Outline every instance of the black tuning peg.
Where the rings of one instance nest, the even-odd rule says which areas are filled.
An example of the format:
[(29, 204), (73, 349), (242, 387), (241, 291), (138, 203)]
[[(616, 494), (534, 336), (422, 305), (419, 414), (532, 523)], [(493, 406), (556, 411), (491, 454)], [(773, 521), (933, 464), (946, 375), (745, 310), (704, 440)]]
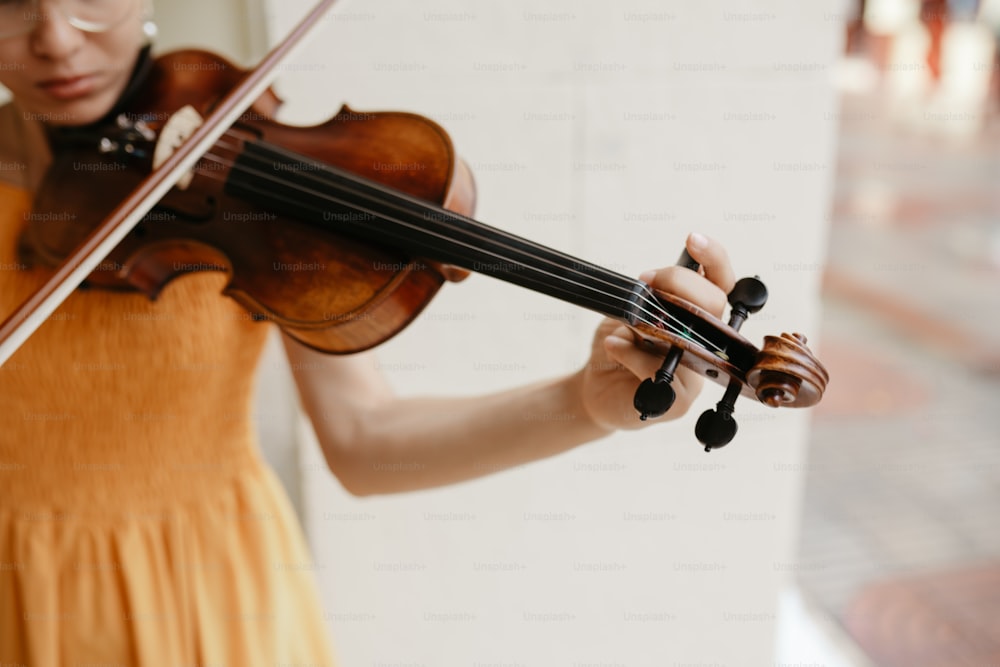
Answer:
[(663, 363), (652, 379), (645, 379), (638, 388), (634, 397), (633, 405), (640, 414), (640, 418), (643, 422), (649, 418), (655, 418), (667, 413), (677, 396), (671, 385), (673, 374), (684, 351), (676, 346), (671, 348)]
[[(725, 446), (734, 438), (739, 426), (733, 416), (736, 400), (740, 394), (741, 384), (734, 381), (729, 384), (723, 397), (717, 404), (716, 409), (706, 411), (700, 416), (695, 428), (696, 437), (704, 446), (706, 452)], [(757, 312), (765, 305), (768, 295), (766, 287), (758, 276), (741, 278), (727, 297), (732, 309), (728, 325), (737, 332), (750, 315)]]
[(694, 271), (698, 271), (700, 267), (699, 263), (691, 257), (686, 248), (684, 248), (676, 264)]
[(766, 303), (768, 296), (767, 288), (757, 276), (743, 278), (737, 281), (733, 289), (728, 295), (728, 301), (732, 307), (729, 322), (730, 327), (738, 331), (749, 315), (758, 312)]
[[(731, 306), (731, 313), (728, 325), (737, 332), (750, 314), (758, 312), (766, 303), (768, 296), (767, 288), (758, 276), (743, 278), (736, 282), (733, 289), (726, 297)], [(678, 259), (677, 265), (685, 267), (697, 272), (700, 267), (699, 263), (693, 259), (685, 248)]]
[(732, 416), (736, 399), (739, 395), (741, 387), (739, 382), (733, 381), (728, 386), (723, 398), (718, 402), (715, 410), (706, 410), (699, 418), (696, 424), (695, 431), (696, 437), (705, 447), (706, 452), (725, 446), (734, 438), (738, 428), (737, 422)]

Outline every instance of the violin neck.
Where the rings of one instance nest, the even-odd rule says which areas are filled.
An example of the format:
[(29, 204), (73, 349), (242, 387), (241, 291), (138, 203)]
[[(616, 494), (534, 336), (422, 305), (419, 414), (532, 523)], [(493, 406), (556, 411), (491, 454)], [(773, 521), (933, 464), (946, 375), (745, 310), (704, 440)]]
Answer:
[(645, 283), (519, 237), (341, 169), (325, 165), (268, 143), (247, 141), (228, 178), (226, 189), (233, 195), (262, 206), (288, 212), (300, 220), (355, 237), (387, 245), (419, 257), (498, 278), (633, 325), (656, 300)]

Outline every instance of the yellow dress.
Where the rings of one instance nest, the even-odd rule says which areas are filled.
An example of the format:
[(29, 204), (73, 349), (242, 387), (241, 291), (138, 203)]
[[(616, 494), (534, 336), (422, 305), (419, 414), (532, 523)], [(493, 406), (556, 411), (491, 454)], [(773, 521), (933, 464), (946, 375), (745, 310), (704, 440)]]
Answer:
[[(332, 664), (307, 547), (285, 494), (257, 451), (251, 413), (254, 372), (266, 335), (266, 327), (252, 322), (235, 303), (219, 294), (224, 280), (219, 273), (178, 278), (154, 303), (140, 295), (78, 290), (4, 366), (0, 367), (0, 665), (35, 667), (70, 665), (268, 666)], [(42, 280), (41, 270), (22, 270), (14, 248), (30, 204), (26, 190), (0, 183), (0, 315), (5, 316)]]

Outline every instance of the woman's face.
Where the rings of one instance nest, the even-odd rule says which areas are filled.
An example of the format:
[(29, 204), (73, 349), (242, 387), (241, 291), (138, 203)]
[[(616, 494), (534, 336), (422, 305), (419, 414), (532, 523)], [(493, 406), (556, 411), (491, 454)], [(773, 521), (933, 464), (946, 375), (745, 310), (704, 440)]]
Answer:
[(73, 27), (61, 12), (58, 2), (43, 0), (37, 4), (37, 20), (31, 33), (0, 39), (0, 82), (9, 89), (27, 118), (53, 125), (84, 125), (98, 120), (110, 110), (126, 86), (144, 39), (142, 31), (142, 1), (133, 0), (125, 18), (105, 32), (86, 32)]

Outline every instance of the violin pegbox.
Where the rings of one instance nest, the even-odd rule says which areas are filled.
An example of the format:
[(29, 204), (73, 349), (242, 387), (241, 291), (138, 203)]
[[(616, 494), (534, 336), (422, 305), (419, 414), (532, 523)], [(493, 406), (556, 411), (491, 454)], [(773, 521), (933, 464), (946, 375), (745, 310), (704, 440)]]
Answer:
[[(766, 336), (764, 349), (757, 352), (753, 363), (734, 368), (725, 349), (716, 349), (713, 353), (717, 360), (717, 368), (703, 368), (706, 376), (718, 381), (722, 376), (721, 369), (728, 374), (725, 393), (714, 409), (707, 410), (699, 417), (695, 429), (696, 436), (707, 452), (725, 446), (735, 437), (738, 427), (733, 415), (735, 402), (741, 393), (747, 393), (770, 407), (809, 407), (821, 399), (828, 380), (827, 371), (806, 346), (806, 338), (800, 334), (784, 334), (780, 337)], [(689, 335), (681, 335), (681, 340), (672, 344), (662, 365), (653, 378), (644, 380), (635, 394), (634, 405), (642, 420), (665, 414), (674, 403), (675, 393), (671, 386), (674, 372), (686, 354), (691, 355), (695, 350), (685, 351), (679, 343), (694, 341)], [(768, 298), (767, 288), (758, 276), (740, 279), (728, 296), (731, 309), (727, 325), (733, 336), (748, 343), (737, 332), (750, 315), (762, 309)], [(677, 264), (696, 271), (700, 265), (684, 250)], [(700, 353), (702, 363), (707, 358)]]

